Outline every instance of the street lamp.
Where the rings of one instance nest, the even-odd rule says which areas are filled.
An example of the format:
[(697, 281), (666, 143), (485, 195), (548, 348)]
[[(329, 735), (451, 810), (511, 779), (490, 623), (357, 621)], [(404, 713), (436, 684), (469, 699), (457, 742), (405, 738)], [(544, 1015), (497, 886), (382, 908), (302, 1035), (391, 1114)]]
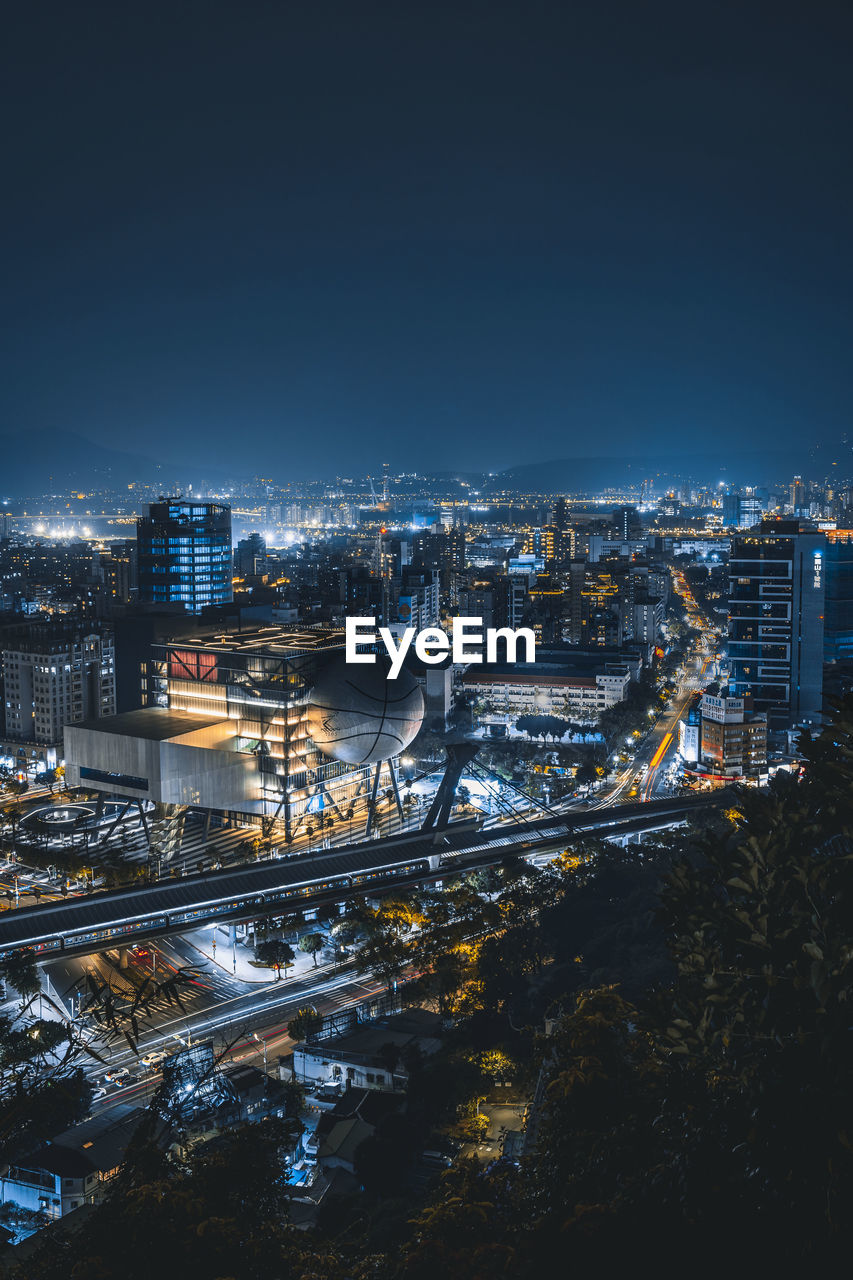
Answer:
[(263, 1066), (264, 1074), (267, 1075), (267, 1048), (266, 1041), (258, 1036), (257, 1033), (252, 1033), (253, 1039), (257, 1042), (262, 1045), (263, 1053)]

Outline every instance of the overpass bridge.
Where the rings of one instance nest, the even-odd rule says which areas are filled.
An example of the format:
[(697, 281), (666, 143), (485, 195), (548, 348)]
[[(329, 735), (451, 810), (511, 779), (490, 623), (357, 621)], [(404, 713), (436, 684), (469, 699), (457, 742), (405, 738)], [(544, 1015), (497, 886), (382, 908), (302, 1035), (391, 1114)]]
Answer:
[(325, 903), (438, 881), (457, 873), (500, 863), (510, 856), (528, 857), (559, 851), (584, 834), (612, 840), (682, 822), (694, 811), (724, 803), (724, 791), (582, 812), (572, 811), (509, 827), (478, 828), (472, 823), (456, 823), (444, 829), (363, 842), (312, 855), (296, 855), (270, 862), (200, 874), (169, 881), (6, 911), (0, 919), (0, 961), (25, 952), (46, 959), (61, 955), (85, 955), (104, 947), (128, 946), (143, 939), (184, 932), (208, 923), (239, 922), (310, 909)]

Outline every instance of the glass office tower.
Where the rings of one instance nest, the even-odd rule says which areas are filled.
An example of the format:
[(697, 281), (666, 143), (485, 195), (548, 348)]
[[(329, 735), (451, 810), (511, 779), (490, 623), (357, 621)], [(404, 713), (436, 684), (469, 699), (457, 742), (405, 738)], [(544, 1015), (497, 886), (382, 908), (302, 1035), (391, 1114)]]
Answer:
[(176, 499), (165, 499), (149, 505), (149, 513), (137, 521), (138, 582), (140, 600), (159, 604), (183, 604), (189, 613), (199, 614), (205, 606), (226, 603), (232, 599), (231, 514), (229, 506)]
[(728, 650), (731, 667), (730, 688), (736, 696), (752, 695), (755, 711), (767, 713), (769, 728), (784, 728), (807, 722), (820, 723), (822, 705), (827, 542), (825, 533), (790, 520), (765, 521), (748, 533), (732, 538), (729, 568)]

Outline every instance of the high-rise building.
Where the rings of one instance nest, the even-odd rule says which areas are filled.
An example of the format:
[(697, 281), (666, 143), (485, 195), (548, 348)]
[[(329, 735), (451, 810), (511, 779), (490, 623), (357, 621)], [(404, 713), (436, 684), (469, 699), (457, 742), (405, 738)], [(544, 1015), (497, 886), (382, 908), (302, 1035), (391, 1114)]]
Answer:
[(555, 568), (572, 559), (575, 553), (575, 540), (573, 527), (569, 526), (563, 530), (555, 523), (535, 528), (525, 538), (524, 551), (542, 558), (548, 566)]
[(464, 572), (466, 560), (466, 540), (464, 528), (453, 526), (439, 533), (427, 531), (414, 534), (412, 550), (412, 563), (414, 568), (420, 570), (436, 569), (439, 573), (439, 584), (442, 595), (448, 603), (455, 601), (459, 577)]
[(741, 521), (740, 511), (741, 495), (739, 491), (734, 492), (726, 492), (722, 497), (722, 522), (724, 527), (741, 527)]
[(726, 492), (722, 498), (722, 518), (724, 527), (750, 528), (760, 521), (762, 513), (762, 502), (755, 489), (748, 488), (744, 491)]
[(820, 720), (823, 688), (824, 628), (827, 541), (824, 533), (793, 520), (763, 521), (756, 529), (732, 539), (729, 567), (728, 651), (731, 667), (730, 688), (737, 697), (751, 692), (756, 712), (766, 712), (770, 729)]
[(238, 541), (234, 556), (234, 568), (237, 575), (243, 577), (255, 577), (263, 575), (266, 571), (267, 559), (267, 547), (266, 542), (262, 535), (256, 532), (245, 539)]
[(402, 570), (396, 602), (396, 622), (405, 627), (412, 627), (418, 630), (438, 626), (440, 618), (439, 605), (439, 574), (438, 570), (417, 571), (406, 565)]
[(612, 516), (613, 524), (615, 525), (618, 539), (624, 541), (642, 538), (643, 534), (642, 520), (635, 506), (627, 505), (614, 509)]
[(101, 553), (94, 566), (94, 575), (99, 587), (100, 594), (109, 602), (127, 603), (135, 596), (137, 587), (137, 546), (134, 540), (124, 540), (112, 543), (108, 552)]
[(41, 760), (51, 768), (59, 762), (64, 726), (115, 714), (116, 692), (113, 634), (109, 628), (89, 620), (62, 622), (36, 623), (4, 634), (2, 656), (4, 683), (5, 742), (7, 751), (21, 759)]
[(139, 600), (160, 604), (181, 603), (189, 613), (200, 613), (205, 606), (227, 603), (232, 599), (231, 512), (227, 505), (196, 502), (173, 498), (150, 504), (149, 513), (137, 521)]
[(619, 647), (625, 637), (625, 622), (629, 613), (633, 623), (633, 597), (630, 611), (623, 610), (627, 577), (624, 567), (608, 563), (606, 567), (576, 560), (570, 567), (569, 600), (569, 637), (572, 643), (581, 646)]
[(825, 575), (826, 579), (824, 635), (824, 657), (826, 662), (836, 662), (853, 658), (853, 529), (831, 529), (826, 531)]

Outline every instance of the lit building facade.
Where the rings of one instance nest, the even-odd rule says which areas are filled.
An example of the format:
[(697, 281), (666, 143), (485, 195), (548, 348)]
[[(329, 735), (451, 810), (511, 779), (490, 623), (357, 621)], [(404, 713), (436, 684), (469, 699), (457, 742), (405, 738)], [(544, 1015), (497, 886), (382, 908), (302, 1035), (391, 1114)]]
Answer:
[(36, 624), (5, 636), (3, 650), (5, 751), (16, 760), (27, 763), (41, 762), (52, 769), (62, 758), (63, 726), (113, 715), (116, 709), (115, 661), (113, 635), (109, 628), (95, 622), (64, 622)]
[(157, 604), (182, 604), (189, 613), (199, 614), (206, 606), (228, 603), (232, 598), (231, 511), (226, 505), (170, 499), (150, 504), (149, 513), (137, 522), (139, 600)]
[(714, 774), (732, 778), (758, 778), (767, 770), (767, 719), (765, 715), (753, 713), (751, 695), (739, 697), (724, 689), (719, 696), (704, 694), (700, 702), (701, 725), (701, 738), (700, 755), (702, 763)]
[(325, 756), (310, 741), (307, 722), (308, 696), (321, 668), (332, 658), (343, 653), (343, 634), (339, 629), (266, 627), (259, 630), (218, 638), (206, 636), (154, 647), (154, 659), (147, 675), (144, 693), (150, 705), (227, 721), (234, 735), (233, 749), (256, 758), (255, 789), (248, 808), (265, 816), (281, 817), (289, 834), (311, 813), (342, 820), (351, 801), (367, 787), (368, 767), (348, 765)]
[(588, 655), (567, 655), (558, 651), (540, 650), (535, 663), (499, 663), (470, 665), (462, 676), (463, 689), (487, 706), (490, 712), (517, 717), (521, 715), (551, 715), (587, 724), (596, 724), (601, 712), (624, 700), (634, 672), (630, 664), (589, 660)]

